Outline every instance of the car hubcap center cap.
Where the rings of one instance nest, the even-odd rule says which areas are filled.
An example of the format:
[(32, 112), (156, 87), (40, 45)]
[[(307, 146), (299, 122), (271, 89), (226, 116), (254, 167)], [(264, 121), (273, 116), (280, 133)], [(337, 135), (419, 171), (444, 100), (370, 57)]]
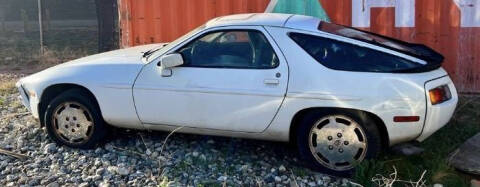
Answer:
[(336, 140), (334, 144), (336, 147), (342, 146), (341, 145), (340, 140)]

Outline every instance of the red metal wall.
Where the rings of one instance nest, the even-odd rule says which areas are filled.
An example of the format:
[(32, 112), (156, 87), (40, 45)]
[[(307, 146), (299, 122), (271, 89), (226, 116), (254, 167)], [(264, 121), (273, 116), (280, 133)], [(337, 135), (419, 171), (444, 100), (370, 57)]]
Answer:
[(270, 0), (118, 0), (119, 7), (121, 35), (121, 47), (140, 45), (144, 44), (171, 41), (198, 26), (215, 17), (232, 14), (258, 12), (264, 12)]
[[(454, 0), (415, 0), (415, 27), (395, 27), (395, 8), (371, 8), (370, 28), (363, 29), (386, 35), (410, 42), (421, 43), (428, 45), (443, 54), (446, 58), (444, 65), (456, 84), (458, 90), (462, 92), (473, 92), (480, 93), (480, 27), (460, 27), (461, 13), (459, 8), (455, 5)], [(121, 47), (125, 47), (158, 42), (168, 42), (211, 19), (215, 17), (230, 14), (252, 12), (264, 12), (270, 0), (119, 0), (119, 5), (121, 36)], [(350, 26), (352, 22), (352, 2), (361, 0), (319, 0), (332, 22)]]
[[(480, 93), (480, 27), (460, 27), (460, 10), (455, 4), (453, 0), (415, 0), (415, 27), (395, 27), (395, 8), (371, 8), (371, 14), (370, 27), (362, 29), (386, 35), (410, 42), (421, 43), (430, 46), (444, 55), (446, 59), (443, 66), (449, 73), (454, 81), (458, 90), (462, 92), (473, 92)], [(332, 22), (347, 25), (352, 25), (352, 0), (319, 0), (326, 11)]]

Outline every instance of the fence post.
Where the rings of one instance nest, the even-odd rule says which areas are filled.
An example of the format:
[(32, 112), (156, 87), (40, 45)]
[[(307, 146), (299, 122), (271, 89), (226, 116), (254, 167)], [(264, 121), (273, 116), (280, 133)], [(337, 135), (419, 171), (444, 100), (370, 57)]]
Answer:
[(41, 0), (38, 0), (38, 17), (39, 25), (40, 41), (40, 53), (42, 54), (44, 53), (43, 38), (43, 31), (42, 14), (42, 4)]
[(20, 15), (23, 23), (23, 31), (26, 36), (27, 32), (29, 32), (30, 28), (29, 30), (29, 21), (27, 11), (25, 9), (21, 9), (20, 11)]
[(0, 18), (1, 30), (2, 34), (4, 32), (6, 32), (5, 20), (7, 7), (6, 6), (8, 5), (0, 5)]
[(103, 52), (111, 50), (117, 48), (118, 42), (115, 42), (118, 40), (117, 36), (116, 31), (117, 24), (116, 23), (118, 16), (117, 0), (95, 0), (97, 13), (98, 29), (98, 48), (99, 52)]
[(1, 19), (1, 23), (2, 27), (1, 25), (1, 30), (2, 32), (6, 32), (5, 22), (5, 18), (3, 15), (0, 19)]

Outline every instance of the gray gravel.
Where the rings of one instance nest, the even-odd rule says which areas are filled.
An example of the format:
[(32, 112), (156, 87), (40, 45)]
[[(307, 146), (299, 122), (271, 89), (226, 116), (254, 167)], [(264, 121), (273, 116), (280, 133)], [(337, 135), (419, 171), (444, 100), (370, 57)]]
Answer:
[(5, 95), (0, 94), (0, 148), (29, 156), (29, 158), (23, 161), (12, 157), (0, 154), (0, 186), (16, 186), (20, 185), (35, 186), (61, 186), (65, 185), (86, 186), (94, 185), (103, 186), (131, 185), (136, 186), (156, 186), (168, 183), (173, 186), (223, 185), (236, 186), (346, 186), (350, 184), (348, 180), (335, 178), (311, 171), (302, 167), (298, 160), (295, 149), (284, 143), (267, 142), (263, 141), (193, 135), (177, 134), (172, 135), (164, 147), (163, 143), (168, 133), (164, 132), (142, 132), (134, 131), (130, 132), (120, 131), (111, 137), (106, 144), (92, 150), (80, 150), (57, 145), (47, 138), (46, 132), (31, 115), (10, 116), (11, 114), (27, 112), (17, 99), (18, 93)]

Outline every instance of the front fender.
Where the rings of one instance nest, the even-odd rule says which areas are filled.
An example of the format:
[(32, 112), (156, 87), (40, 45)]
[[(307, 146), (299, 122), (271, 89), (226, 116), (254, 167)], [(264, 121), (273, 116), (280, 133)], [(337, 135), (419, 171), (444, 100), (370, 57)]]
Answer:
[(39, 105), (44, 97), (45, 90), (52, 86), (64, 84), (78, 85), (88, 90), (95, 96), (105, 121), (110, 124), (115, 126), (133, 128), (142, 128), (141, 124), (136, 113), (133, 101), (132, 92), (132, 86), (135, 79), (144, 64), (122, 63), (114, 64), (110, 63), (108, 64), (81, 64), (61, 65), (50, 68), (22, 79), (17, 84), (18, 87), (23, 89), (29, 97), (23, 97), (24, 103), (32, 113), (34, 117), (39, 118)]

